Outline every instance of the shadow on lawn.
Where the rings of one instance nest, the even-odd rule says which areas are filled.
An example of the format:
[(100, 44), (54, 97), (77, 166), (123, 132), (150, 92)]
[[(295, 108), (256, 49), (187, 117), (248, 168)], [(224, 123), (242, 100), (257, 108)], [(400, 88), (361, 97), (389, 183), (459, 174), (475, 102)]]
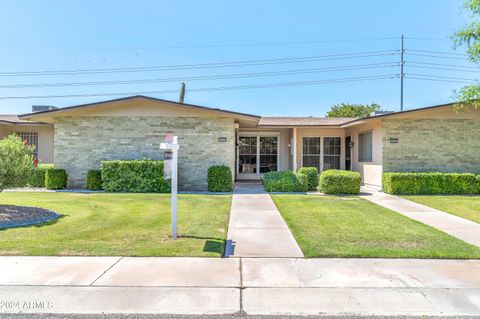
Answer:
[(183, 238), (198, 239), (205, 240), (205, 243), (203, 249), (204, 252), (218, 253), (219, 255), (223, 256), (225, 248), (226, 242), (226, 240), (220, 238), (216, 238), (197, 236), (193, 236), (185, 235), (183, 236), (179, 236), (179, 238)]

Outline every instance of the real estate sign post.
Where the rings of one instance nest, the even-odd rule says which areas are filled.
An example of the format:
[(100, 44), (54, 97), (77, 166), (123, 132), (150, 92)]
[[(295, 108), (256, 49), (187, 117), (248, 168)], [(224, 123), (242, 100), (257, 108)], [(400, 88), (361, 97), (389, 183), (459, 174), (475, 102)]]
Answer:
[(164, 179), (171, 179), (171, 212), (172, 218), (171, 233), (172, 239), (177, 239), (177, 183), (177, 174), (178, 152), (179, 147), (178, 140), (177, 136), (173, 136), (172, 134), (167, 134), (165, 138), (165, 142), (160, 144), (160, 148), (165, 150), (164, 165)]

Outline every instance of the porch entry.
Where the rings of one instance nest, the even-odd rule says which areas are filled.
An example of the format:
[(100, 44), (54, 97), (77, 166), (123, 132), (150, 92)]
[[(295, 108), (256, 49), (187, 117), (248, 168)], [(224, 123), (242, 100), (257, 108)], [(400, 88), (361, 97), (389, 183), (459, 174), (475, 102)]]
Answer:
[(279, 133), (263, 133), (239, 133), (237, 143), (237, 179), (259, 179), (262, 174), (272, 171), (277, 171), (279, 164)]

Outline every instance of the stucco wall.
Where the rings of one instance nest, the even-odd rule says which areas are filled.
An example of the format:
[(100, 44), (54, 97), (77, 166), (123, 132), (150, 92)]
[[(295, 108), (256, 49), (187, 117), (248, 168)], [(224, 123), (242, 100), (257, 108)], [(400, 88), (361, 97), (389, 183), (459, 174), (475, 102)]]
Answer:
[(41, 163), (53, 163), (53, 157), (54, 131), (53, 126), (49, 125), (0, 125), (0, 139), (16, 132), (27, 132), (38, 133), (38, 158)]
[[(406, 172), (419, 171), (464, 172), (473, 172), (480, 173), (480, 112), (472, 111), (468, 114), (457, 115), (452, 112), (450, 118), (442, 117), (398, 119), (384, 119), (383, 124), (383, 151), (384, 171)], [(398, 139), (398, 143), (391, 143), (389, 138)]]
[[(163, 152), (158, 148), (166, 133), (171, 132), (178, 135), (180, 147), (179, 156), (179, 190), (207, 190), (207, 169), (214, 164), (226, 164), (234, 171), (235, 141), (234, 119), (230, 118), (173, 117), (113, 116), (85, 116), (73, 117), (56, 117), (54, 153), (55, 157), (55, 166), (65, 168), (69, 175), (69, 187), (84, 187), (87, 169), (99, 168), (101, 160), (130, 159), (163, 159)], [(222, 143), (218, 141), (218, 137), (226, 137), (228, 142)]]
[[(382, 164), (382, 138), (381, 119), (373, 120), (366, 123), (353, 126), (345, 129), (345, 136), (351, 136), (352, 140), (354, 144), (351, 150), (351, 169), (360, 173), (362, 177), (362, 182), (367, 185), (381, 186), (383, 169)], [(372, 161), (368, 162), (360, 162), (358, 159), (358, 135), (365, 132), (372, 132)]]

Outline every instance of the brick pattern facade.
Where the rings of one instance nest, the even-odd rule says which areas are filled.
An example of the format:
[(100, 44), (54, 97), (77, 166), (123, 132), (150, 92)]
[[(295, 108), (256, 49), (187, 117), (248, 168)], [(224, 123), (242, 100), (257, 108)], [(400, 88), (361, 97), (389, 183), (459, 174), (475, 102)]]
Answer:
[[(69, 175), (68, 187), (85, 187), (86, 172), (90, 169), (98, 169), (102, 160), (133, 159), (163, 159), (163, 152), (158, 148), (166, 133), (172, 132), (178, 136), (180, 146), (179, 157), (179, 190), (199, 190), (203, 191), (207, 189), (207, 171), (210, 166), (216, 164), (223, 164), (229, 166), (234, 172), (235, 154), (235, 130), (233, 118), (153, 117), (131, 117), (97, 116), (69, 117), (65, 116), (57, 119), (54, 132), (54, 152), (55, 166), (66, 169)], [(218, 137), (226, 137), (226, 142), (220, 142)]]
[[(480, 173), (480, 121), (472, 119), (385, 119), (382, 124), (383, 136), (383, 172), (418, 172), (425, 171), (454, 172), (465, 172)], [(391, 143), (390, 138), (398, 139), (398, 143)]]

